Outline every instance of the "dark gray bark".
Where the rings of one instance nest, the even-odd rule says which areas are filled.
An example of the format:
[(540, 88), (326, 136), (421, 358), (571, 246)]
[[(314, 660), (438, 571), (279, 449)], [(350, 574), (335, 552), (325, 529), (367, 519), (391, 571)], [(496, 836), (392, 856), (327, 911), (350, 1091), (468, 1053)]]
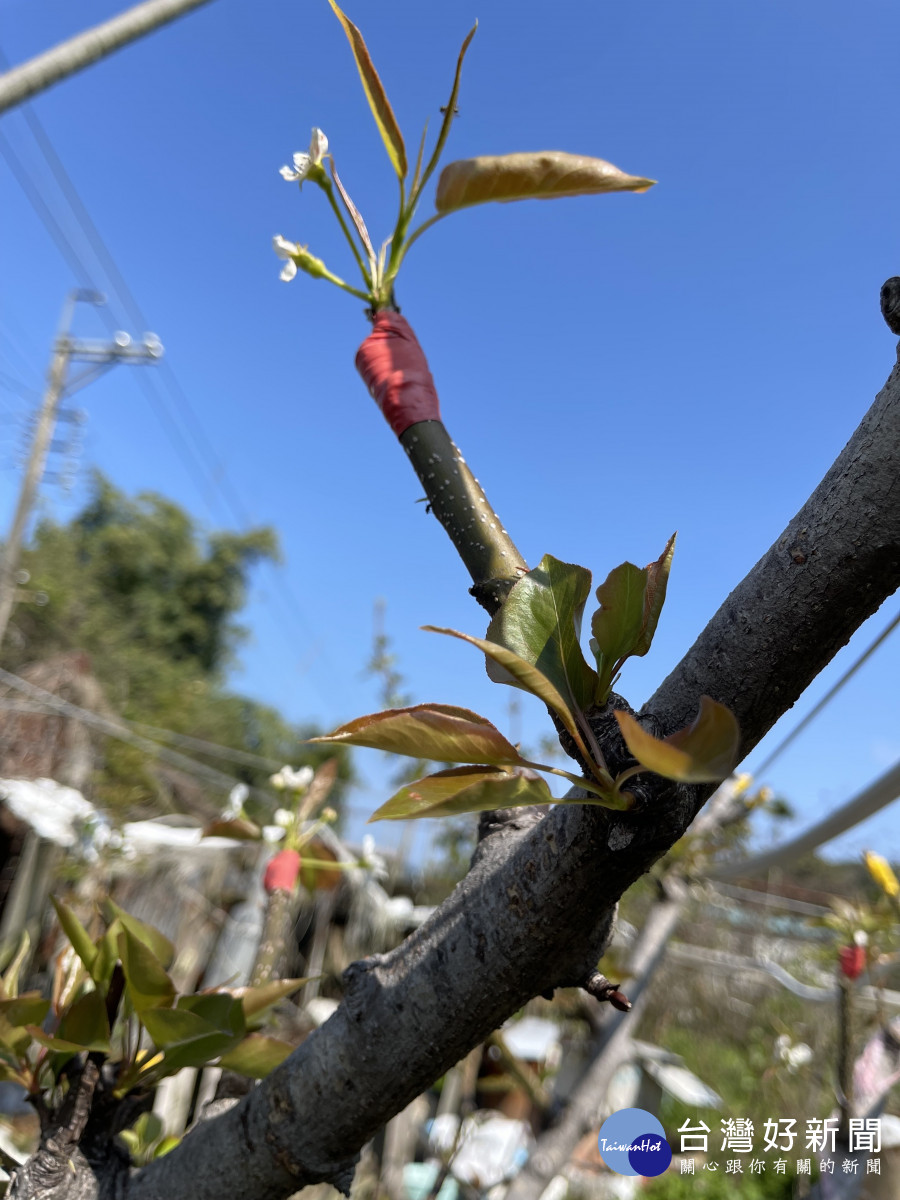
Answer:
[[(713, 788), (684, 787), (642, 774), (641, 801), (629, 814), (565, 805), (547, 815), (521, 810), (484, 840), (469, 875), (426, 923), (393, 952), (350, 966), (343, 1005), (272, 1076), (228, 1113), (197, 1128), (178, 1149), (133, 1176), (127, 1200), (280, 1200), (306, 1184), (326, 1180), (346, 1191), (360, 1148), (383, 1124), (533, 995), (586, 980), (607, 942), (616, 901), (682, 834)], [(691, 721), (703, 692), (732, 706), (742, 726), (742, 752), (746, 755), (900, 580), (900, 370), (895, 370), (867, 416), (808, 504), (718, 611), (698, 641), (645, 707), (645, 717), (667, 731)], [(610, 714), (591, 715), (612, 773), (629, 762)]]

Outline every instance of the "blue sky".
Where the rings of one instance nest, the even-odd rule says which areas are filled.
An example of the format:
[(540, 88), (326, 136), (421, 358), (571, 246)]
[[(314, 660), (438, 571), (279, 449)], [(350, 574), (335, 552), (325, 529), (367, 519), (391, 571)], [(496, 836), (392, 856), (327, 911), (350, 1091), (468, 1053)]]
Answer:
[[(651, 655), (628, 666), (620, 689), (639, 707), (819, 481), (890, 372), (896, 344), (877, 312), (880, 283), (899, 271), (895, 80), (900, 11), (895, 3), (655, 0), (538, 5), (347, 1), (348, 14), (363, 30), (413, 154), (425, 117), (436, 127), (463, 35), (479, 19), (446, 158), (551, 147), (598, 156), (661, 182), (647, 194), (485, 207), (448, 218), (411, 251), (397, 295), (429, 356), (449, 427), (529, 563), (547, 553), (591, 567), (598, 583), (617, 562), (655, 559), (674, 528), (680, 536), (666, 608)], [(342, 34), (326, 4), (215, 2), (46, 92), (33, 106), (144, 312), (215, 456), (218, 487), (172, 442), (131, 369), (119, 367), (73, 402), (88, 412), (79, 484), (69, 497), (48, 485), (43, 510), (65, 518), (83, 501), (86, 468), (96, 464), (126, 491), (157, 490), (184, 504), (209, 529), (235, 524), (223, 487), (252, 521), (277, 526), (286, 563), (257, 573), (245, 621), (253, 632), (232, 683), (297, 718), (332, 724), (377, 708), (376, 685), (360, 676), (371, 646), (373, 601), (385, 598), (388, 630), (414, 698), (468, 705), (509, 729), (508, 692), (490, 685), (470, 648), (417, 630), (425, 622), (480, 633), (484, 622), (448, 540), (417, 499), (422, 490), (352, 367), (367, 326), (358, 301), (306, 276), (283, 285), (270, 240), (275, 232), (303, 243), (349, 279), (352, 266), (317, 190), (284, 183), (277, 171), (322, 126), (342, 177), (379, 240), (392, 227), (397, 190)], [(899, 641), (889, 641), (764, 780), (794, 804), (804, 825), (859, 790), (900, 756), (895, 685)], [(1, 160), (0, 370), (38, 390), (63, 297), (76, 280)], [(108, 0), (0, 0), (3, 51), (14, 64), (118, 10)], [(85, 246), (20, 113), (11, 113), (0, 127), (115, 309), (115, 293)], [(897, 611), (890, 600), (838, 656), (747, 765), (796, 722)], [(17, 482), (14, 460), (27, 400), (1, 389), (0, 520), (7, 526)], [(900, 856), (896, 818), (889, 812), (834, 845), (851, 853), (870, 845)], [(361, 815), (383, 801), (383, 763), (364, 751), (358, 765), (369, 781), (353, 802)], [(520, 732), (532, 743), (547, 728), (546, 715), (524, 698)], [(194, 436), (162, 373), (158, 392), (188, 443)], [(103, 334), (97, 315), (83, 311), (79, 332)]]

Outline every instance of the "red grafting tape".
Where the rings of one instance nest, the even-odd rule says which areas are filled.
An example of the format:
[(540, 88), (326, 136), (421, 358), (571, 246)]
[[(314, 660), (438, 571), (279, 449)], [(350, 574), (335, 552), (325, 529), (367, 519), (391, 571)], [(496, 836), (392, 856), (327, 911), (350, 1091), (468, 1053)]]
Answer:
[(424, 353), (406, 319), (397, 312), (382, 310), (375, 315), (372, 331), (360, 347), (356, 356), (356, 365), (367, 387), (393, 430), (398, 437), (413, 424), (426, 420), (440, 420), (439, 402), (434, 382)]
[(301, 865), (301, 856), (296, 850), (284, 849), (275, 854), (267, 865), (263, 881), (266, 892), (270, 893), (276, 890), (293, 891)]

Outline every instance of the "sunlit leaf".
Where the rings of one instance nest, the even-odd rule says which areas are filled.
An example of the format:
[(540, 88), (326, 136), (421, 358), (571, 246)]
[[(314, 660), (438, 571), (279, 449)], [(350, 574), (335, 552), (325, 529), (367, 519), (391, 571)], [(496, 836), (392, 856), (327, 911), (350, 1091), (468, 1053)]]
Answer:
[(76, 953), (86, 968), (90, 972), (97, 954), (97, 947), (78, 917), (70, 907), (55, 897), (50, 897), (61, 927)]
[(562, 562), (546, 554), (540, 564), (517, 581), (489, 627), (488, 639), (507, 648), (532, 665), (553, 684), (573, 712), (586, 709), (593, 703), (597, 680), (596, 673), (585, 661), (579, 642), (584, 605), (590, 592), (591, 574), (584, 567)]
[(604, 160), (557, 151), (544, 151), (492, 156), (482, 156), (450, 163), (443, 170), (439, 179), (435, 203), (438, 213), (448, 213), (470, 206), (493, 201), (505, 202), (532, 198), (545, 199), (623, 191), (643, 192), (653, 185), (654, 180), (629, 175)]
[(103, 988), (108, 986), (116, 964), (119, 959), (119, 937), (123, 927), (117, 917), (108, 927), (105, 933), (95, 941), (96, 953), (90, 972), (92, 977), (99, 986)]
[(110, 1043), (110, 1031), (104, 998), (98, 991), (93, 990), (83, 995), (63, 1014), (57, 1035), (61, 1040), (77, 1044), (85, 1049), (108, 1052)]
[(237, 998), (242, 1004), (245, 1019), (257, 1016), (274, 1005), (287, 996), (297, 991), (309, 981), (309, 977), (276, 980), (254, 987), (250, 986), (230, 989), (230, 994)]
[[(491, 641), (446, 628), (423, 625), (424, 630), (455, 637), (467, 642), (482, 650), (488, 658), (509, 673), (518, 684), (528, 691), (537, 696), (555, 712), (579, 749), (586, 761), (591, 762), (592, 758), (585, 745), (574, 713), (553, 683), (534, 666), (510, 650)], [(488, 666), (488, 674), (496, 678)]]
[(733, 713), (723, 705), (703, 695), (698, 716), (691, 725), (661, 740), (650, 734), (628, 713), (616, 711), (615, 715), (629, 751), (642, 766), (664, 777), (688, 783), (717, 782), (727, 777), (735, 765), (739, 742), (739, 727)]
[(522, 761), (517, 751), (489, 721), (468, 709), (438, 704), (422, 704), (406, 708), (395, 709), (358, 718), (341, 727), (330, 735), (309, 739), (314, 742), (339, 743), (369, 747), (403, 755), (443, 762), (458, 762), (502, 764), (517, 764)]
[(202, 837), (219, 837), (242, 841), (258, 841), (262, 839), (262, 831), (258, 825), (246, 818), (236, 818), (230, 819), (218, 818), (206, 825), (202, 832)]
[(341, 23), (351, 47), (365, 94), (391, 162), (399, 178), (405, 178), (408, 170), (404, 141), (385, 91), (360, 32), (333, 0), (329, 0), (332, 8)]
[(130, 997), (136, 1011), (144, 1016), (147, 1009), (166, 1007), (171, 1004), (175, 994), (174, 985), (159, 960), (147, 944), (137, 938), (128, 926), (124, 926), (119, 935), (119, 952)]
[(532, 773), (525, 775), (493, 770), (489, 765), (455, 768), (437, 773), (405, 786), (371, 816), (370, 822), (386, 819), (406, 819), (422, 817), (443, 817), (464, 813), (528, 805), (552, 804), (553, 798), (545, 781)]
[(31, 1024), (40, 1024), (48, 1013), (50, 1006), (50, 1001), (44, 998), (39, 991), (32, 991), (13, 997), (0, 1000), (0, 1013), (9, 1023), (13, 1027)]
[(19, 978), (21, 970), (29, 955), (31, 947), (31, 939), (27, 930), (23, 930), (17, 950), (2, 977), (2, 991), (4, 996), (13, 997), (18, 994)]
[(253, 1033), (222, 1057), (220, 1065), (223, 1069), (230, 1070), (250, 1078), (263, 1078), (286, 1059), (294, 1048), (288, 1043), (275, 1038)]
[(166, 970), (171, 965), (175, 955), (174, 947), (170, 940), (154, 927), (142, 921), (117, 905), (111, 900), (107, 899), (104, 903), (108, 920), (112, 921), (117, 918), (123, 927), (129, 930), (133, 937), (147, 946)]

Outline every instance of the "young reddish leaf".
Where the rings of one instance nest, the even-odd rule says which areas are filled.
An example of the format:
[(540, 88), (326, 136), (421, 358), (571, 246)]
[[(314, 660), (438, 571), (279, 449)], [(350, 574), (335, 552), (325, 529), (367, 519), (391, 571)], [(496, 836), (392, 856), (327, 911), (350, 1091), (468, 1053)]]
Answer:
[(739, 729), (736, 719), (730, 709), (702, 695), (698, 715), (691, 725), (661, 740), (650, 734), (629, 714), (619, 711), (614, 712), (629, 752), (642, 766), (666, 778), (688, 783), (717, 782), (727, 777), (735, 765), (739, 742)]
[(443, 111), (443, 121), (435, 147), (421, 180), (414, 180), (414, 189), (418, 183), (418, 192), (422, 189), (438, 164), (449, 134), (455, 115), (460, 86), (461, 74), (464, 58), (470, 44), (477, 30), (477, 22), (469, 32), (462, 45), (458, 58), (454, 80), (449, 100)]
[(86, 968), (90, 973), (97, 954), (97, 948), (87, 931), (73, 910), (52, 895), (50, 898), (56, 912), (62, 930)]
[(262, 832), (259, 826), (247, 819), (243, 818), (226, 819), (218, 818), (206, 825), (202, 832), (202, 837), (221, 837), (241, 841), (259, 841), (262, 837)]
[(554, 151), (545, 151), (480, 157), (452, 162), (445, 167), (439, 179), (435, 203), (438, 213), (447, 213), (478, 204), (494, 201), (505, 202), (532, 198), (545, 199), (623, 191), (643, 192), (653, 186), (654, 180), (629, 175), (605, 160)]
[(643, 605), (648, 573), (629, 562), (625, 562), (614, 569), (596, 591), (596, 596), (601, 606), (593, 615), (591, 625), (593, 636), (592, 647), (597, 655), (599, 674), (596, 699), (598, 703), (604, 703), (609, 693), (618, 664), (631, 653), (640, 636), (643, 619)]
[(85, 1049), (99, 1051), (110, 1051), (110, 1031), (104, 998), (98, 991), (93, 990), (83, 995), (63, 1014), (58, 1031), (58, 1039), (76, 1044)]
[(369, 821), (426, 817), (444, 817), (462, 813), (520, 806), (548, 804), (554, 800), (545, 781), (541, 777), (493, 770), (488, 765), (461, 767), (439, 772), (405, 786), (371, 816)]
[(129, 994), (135, 1009), (143, 1017), (145, 1010), (170, 1006), (175, 995), (175, 987), (160, 961), (145, 943), (137, 938), (128, 926), (124, 926), (119, 935), (119, 950)]
[(675, 546), (676, 534), (672, 534), (660, 558), (646, 567), (647, 582), (644, 598), (644, 609), (641, 635), (632, 653), (637, 656), (644, 656), (649, 649), (656, 630), (665, 598), (669, 574)]
[(438, 704), (422, 704), (415, 706), (391, 710), (358, 718), (341, 727), (330, 735), (309, 739), (314, 742), (339, 743), (369, 747), (417, 758), (426, 758), (441, 762), (482, 763), (515, 765), (522, 761), (517, 751), (489, 721), (468, 709)]
[(111, 899), (107, 899), (104, 906), (107, 913), (107, 919), (111, 922), (116, 919), (129, 931), (133, 937), (149, 948), (165, 969), (169, 967), (174, 959), (175, 953), (173, 944), (159, 930), (135, 917), (114, 903)]
[(372, 61), (360, 31), (346, 16), (333, 0), (329, 0), (332, 8), (341, 23), (351, 47), (366, 97), (392, 164), (399, 178), (404, 180), (408, 169), (404, 142), (397, 122), (380, 79)]
[(628, 561), (614, 569), (595, 593), (601, 606), (593, 615), (591, 624), (593, 636), (591, 644), (597, 659), (600, 674), (596, 694), (597, 703), (605, 703), (615, 675), (629, 656), (644, 656), (649, 649), (655, 633), (665, 598), (669, 572), (674, 551), (675, 537), (673, 533), (660, 558), (642, 570)]
[(590, 592), (591, 574), (585, 568), (563, 562), (545, 554), (539, 565), (516, 582), (488, 629), (488, 639), (509, 649), (534, 666), (555, 686), (574, 713), (593, 704), (597, 681), (596, 672), (585, 662), (579, 643), (584, 604)]
[(263, 1078), (284, 1061), (294, 1048), (291, 1044), (275, 1038), (256, 1034), (252, 1034), (222, 1057), (220, 1064), (222, 1068), (255, 1079)]
[[(537, 696), (557, 714), (587, 762), (592, 761), (592, 757), (585, 746), (575, 714), (554, 684), (534, 666), (507, 648), (486, 639), (482, 639), (450, 629), (425, 625), (424, 630), (456, 637), (481, 649), (489, 659), (507, 672), (523, 688)], [(497, 676), (493, 674), (488, 663), (488, 675), (497, 681)]]

